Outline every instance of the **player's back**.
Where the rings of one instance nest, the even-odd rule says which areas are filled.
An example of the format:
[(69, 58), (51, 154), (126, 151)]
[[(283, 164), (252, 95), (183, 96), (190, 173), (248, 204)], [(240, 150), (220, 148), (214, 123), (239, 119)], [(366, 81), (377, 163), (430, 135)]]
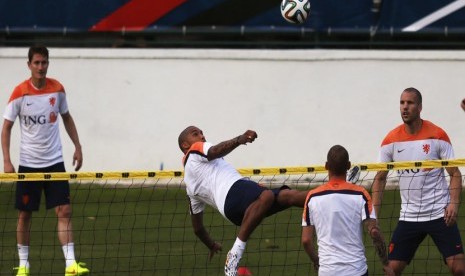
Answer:
[(363, 220), (370, 216), (371, 211), (371, 201), (367, 192), (362, 188), (349, 183), (344, 183), (330, 182), (316, 189), (310, 196), (308, 200), (308, 206), (311, 224), (314, 225), (317, 234), (320, 265), (319, 274), (324, 275), (329, 273), (332, 275), (361, 275), (366, 272), (367, 268), (362, 234), (363, 230)]

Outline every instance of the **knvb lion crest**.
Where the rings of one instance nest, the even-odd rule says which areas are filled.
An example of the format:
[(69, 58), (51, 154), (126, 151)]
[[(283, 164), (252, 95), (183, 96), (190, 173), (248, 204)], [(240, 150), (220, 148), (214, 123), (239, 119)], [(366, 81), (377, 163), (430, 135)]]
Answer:
[(430, 151), (430, 145), (429, 144), (425, 144), (421, 147), (423, 148), (423, 153), (424, 151), (427, 155)]

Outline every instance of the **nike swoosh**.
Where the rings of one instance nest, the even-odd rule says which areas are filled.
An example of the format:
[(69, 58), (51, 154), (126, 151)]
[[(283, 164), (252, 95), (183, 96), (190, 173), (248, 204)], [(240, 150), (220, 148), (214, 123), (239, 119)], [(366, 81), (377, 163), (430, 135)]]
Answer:
[(404, 151), (406, 149), (401, 149), (403, 150), (397, 150), (398, 153), (400, 153)]

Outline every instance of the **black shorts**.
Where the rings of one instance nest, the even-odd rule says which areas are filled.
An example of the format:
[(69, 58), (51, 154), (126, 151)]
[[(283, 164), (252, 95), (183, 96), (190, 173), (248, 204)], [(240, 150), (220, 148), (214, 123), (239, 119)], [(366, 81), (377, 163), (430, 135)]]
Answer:
[[(15, 207), (19, 210), (24, 211), (35, 211), (39, 210), (41, 198), (42, 190), (44, 191), (46, 202), (46, 208), (49, 209), (62, 205), (66, 205), (70, 203), (70, 195), (69, 182), (65, 180), (63, 181), (18, 181), (16, 185), (16, 203)], [(40, 173), (61, 172), (65, 172), (64, 162), (61, 162), (49, 167), (43, 168), (34, 168), (19, 166), (18, 173)]]
[(444, 218), (440, 218), (435, 220), (423, 222), (415, 222), (399, 221), (397, 226), (393, 234), (389, 248), (389, 260), (395, 260), (404, 261), (408, 263), (412, 260), (417, 249), (420, 244), (424, 239), (429, 234), (443, 256), (444, 260), (448, 257), (463, 253), (464, 253), (459, 230), (457, 224), (455, 224), (449, 227), (444, 223)]
[[(241, 225), (245, 213), (247, 209), (254, 201), (258, 199), (262, 192), (270, 189), (266, 188), (251, 180), (242, 179), (235, 182), (228, 192), (225, 203), (224, 210), (226, 217), (237, 226)], [(290, 206), (281, 206), (275, 201), (270, 209), (265, 216), (269, 216), (286, 209)], [(276, 198), (281, 190), (286, 189), (291, 189), (285, 185), (279, 188), (271, 189), (272, 190)]]

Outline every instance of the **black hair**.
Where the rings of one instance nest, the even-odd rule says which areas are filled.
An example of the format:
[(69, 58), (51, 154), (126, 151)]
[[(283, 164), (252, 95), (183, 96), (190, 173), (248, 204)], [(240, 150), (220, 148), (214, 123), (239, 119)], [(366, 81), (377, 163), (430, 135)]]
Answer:
[(49, 56), (49, 52), (48, 49), (44, 46), (31, 46), (29, 49), (28, 54), (28, 58), (29, 62), (31, 62), (34, 55), (35, 54), (39, 54), (47, 58), (48, 60)]
[(336, 175), (342, 175), (346, 174), (349, 167), (349, 155), (347, 151), (343, 146), (339, 145), (334, 145), (336, 146), (331, 147), (327, 155), (327, 169)]

